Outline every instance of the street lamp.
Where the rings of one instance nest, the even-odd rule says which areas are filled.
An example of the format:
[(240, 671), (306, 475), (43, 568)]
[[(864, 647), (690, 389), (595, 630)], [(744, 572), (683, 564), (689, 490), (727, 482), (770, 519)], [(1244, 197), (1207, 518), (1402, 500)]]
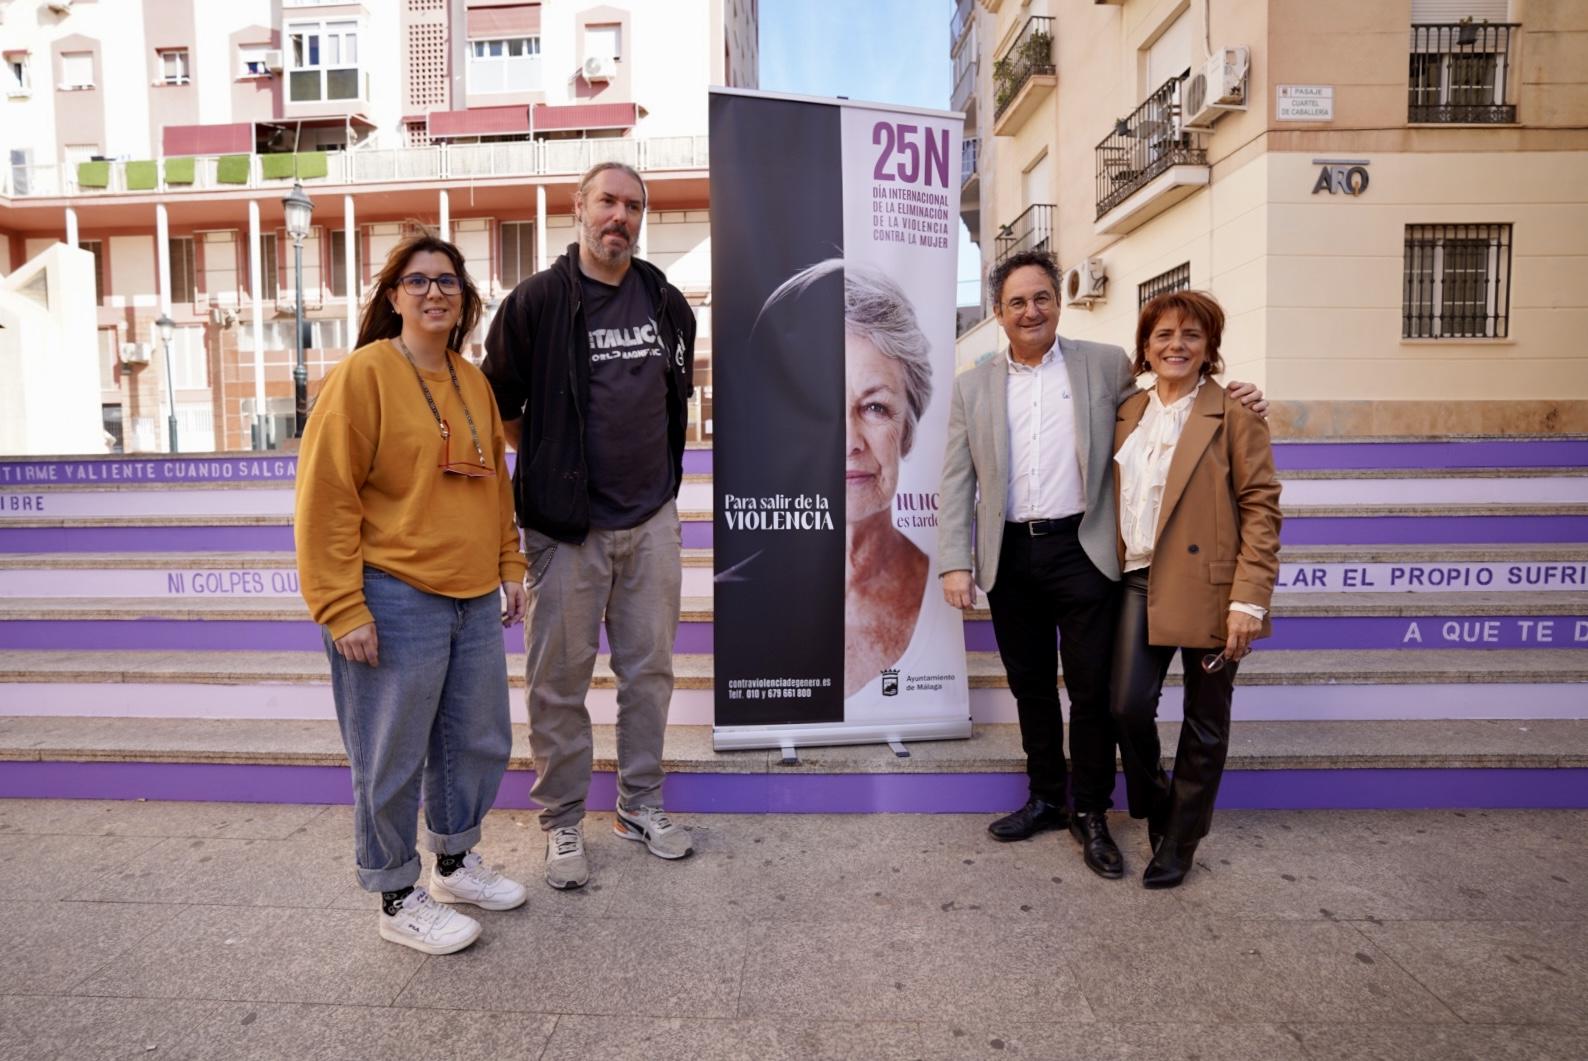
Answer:
[(178, 432), (177, 418), (175, 414), (175, 391), (171, 357), (171, 344), (174, 337), (175, 322), (163, 311), (161, 315), (154, 323), (163, 346), (169, 399), (169, 408), (168, 427), (170, 452), (175, 453), (179, 452)]
[(296, 415), (294, 437), (302, 437), (307, 415), (307, 373), (302, 335), (303, 317), (302, 244), (309, 232), (313, 208), (312, 200), (305, 194), (299, 181), (295, 181), (292, 190), (283, 200), (285, 228), (294, 245), (295, 307), (295, 337), (296, 359), (293, 371)]

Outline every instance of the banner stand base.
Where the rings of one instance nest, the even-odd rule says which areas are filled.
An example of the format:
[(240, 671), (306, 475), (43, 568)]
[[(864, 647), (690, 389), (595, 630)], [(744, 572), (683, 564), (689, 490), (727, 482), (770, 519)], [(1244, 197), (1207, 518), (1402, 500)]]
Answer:
[(713, 747), (715, 751), (781, 749), (784, 765), (798, 764), (796, 748), (864, 744), (887, 744), (899, 758), (909, 757), (904, 741), (968, 739), (972, 734), (971, 719), (967, 716), (959, 719), (939, 719), (869, 723), (836, 723), (736, 726), (715, 726), (713, 732)]

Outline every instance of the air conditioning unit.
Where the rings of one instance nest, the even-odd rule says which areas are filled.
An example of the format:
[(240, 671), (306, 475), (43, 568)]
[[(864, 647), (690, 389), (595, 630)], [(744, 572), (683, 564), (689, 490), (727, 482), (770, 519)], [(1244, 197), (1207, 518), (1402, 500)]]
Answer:
[(1100, 258), (1088, 258), (1066, 271), (1062, 279), (1064, 299), (1067, 305), (1088, 307), (1094, 303), (1104, 299), (1107, 279), (1106, 270)]
[(120, 360), (125, 366), (147, 365), (150, 359), (150, 347), (148, 343), (134, 342), (123, 342), (120, 348)]
[(591, 56), (585, 60), (582, 69), (583, 78), (588, 82), (610, 81), (614, 74), (615, 61), (610, 58), (598, 56)]
[(236, 316), (225, 307), (218, 305), (212, 305), (209, 311), (210, 323), (220, 327), (230, 327), (236, 323)]
[(1243, 45), (1216, 50), (1201, 70), (1191, 76), (1184, 88), (1182, 129), (1207, 130), (1226, 111), (1247, 109), (1246, 84), (1250, 59), (1249, 49)]
[(280, 73), (283, 69), (283, 54), (281, 50), (270, 50), (263, 53), (263, 58), (264, 64), (268, 70), (274, 73)]

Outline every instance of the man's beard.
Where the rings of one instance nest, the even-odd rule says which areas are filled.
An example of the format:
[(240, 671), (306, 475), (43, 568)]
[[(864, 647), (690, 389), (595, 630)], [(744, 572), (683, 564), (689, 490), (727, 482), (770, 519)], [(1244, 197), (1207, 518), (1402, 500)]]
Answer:
[[(596, 259), (608, 265), (616, 265), (626, 261), (632, 256), (632, 239), (626, 227), (613, 223), (598, 231), (592, 226), (582, 226), (583, 241), (585, 246)], [(616, 249), (610, 248), (604, 242), (604, 238), (608, 233), (621, 235), (625, 241), (625, 245)]]

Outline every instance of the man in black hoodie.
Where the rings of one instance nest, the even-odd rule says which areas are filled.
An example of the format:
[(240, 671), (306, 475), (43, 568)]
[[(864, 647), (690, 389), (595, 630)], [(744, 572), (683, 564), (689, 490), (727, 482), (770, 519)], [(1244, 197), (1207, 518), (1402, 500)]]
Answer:
[(689, 832), (669, 819), (661, 804), (663, 738), (673, 686), (672, 650), (679, 617), (681, 572), (679, 494), (696, 323), (685, 298), (655, 267), (632, 256), (647, 199), (640, 174), (620, 163), (602, 163), (585, 174), (574, 197), (579, 240), (550, 267), (520, 283), (504, 301), (489, 332), (483, 369), (492, 383), (509, 441), (518, 452), (514, 495), (529, 564), (526, 627), (528, 709), (537, 777), (531, 795), (542, 807), (540, 825), (548, 834), (546, 880), (553, 888), (580, 888), (590, 877), (581, 828), (592, 767), (591, 721), (585, 704), (605, 619), (618, 702), (618, 805), (614, 831), (668, 860), (692, 854)]

